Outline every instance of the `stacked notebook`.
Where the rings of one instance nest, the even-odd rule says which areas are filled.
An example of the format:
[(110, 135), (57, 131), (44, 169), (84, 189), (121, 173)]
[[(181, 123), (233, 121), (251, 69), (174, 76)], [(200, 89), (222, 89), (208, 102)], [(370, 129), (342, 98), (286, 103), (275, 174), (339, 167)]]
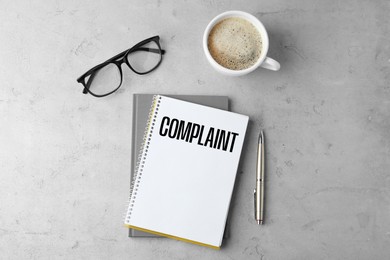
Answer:
[[(155, 95), (151, 101), (150, 108), (143, 140), (134, 173), (129, 205), (124, 223), (131, 229), (148, 233), (172, 238), (218, 249), (221, 245), (239, 160), (249, 117), (222, 110), (163, 96)], [(134, 122), (140, 121), (136, 117)]]

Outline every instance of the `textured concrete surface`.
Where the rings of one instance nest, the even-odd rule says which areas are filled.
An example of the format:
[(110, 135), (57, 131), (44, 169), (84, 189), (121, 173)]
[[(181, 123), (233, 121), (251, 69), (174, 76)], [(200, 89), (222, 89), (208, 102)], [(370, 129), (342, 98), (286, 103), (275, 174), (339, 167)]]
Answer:
[[(219, 0), (197, 1), (13, 1), (1, 0), (0, 6), (0, 259), (310, 259), (388, 259), (390, 251), (390, 37), (390, 1), (311, 1), (225, 1)], [(217, 251), (167, 239), (129, 239), (122, 223), (129, 186), (131, 113), (133, 93), (156, 93), (171, 94), (227, 95), (231, 98), (231, 110), (251, 116), (251, 121), (239, 171), (231, 215), (231, 235), (221, 250)], [(235, 9), (248, 11), (263, 21), (270, 34), (270, 56), (280, 61), (283, 69), (276, 73), (260, 69), (243, 78), (228, 78), (213, 71), (204, 56), (201, 46), (202, 33), (208, 22), (219, 13)], [(82, 94), (76, 78), (91, 67), (143, 39), (159, 34), (167, 53), (160, 68), (150, 75), (140, 76), (125, 68), (124, 87), (114, 95), (101, 99)], [(255, 163), (255, 142), (260, 126), (265, 129), (267, 145), (266, 225), (258, 228), (253, 219), (253, 194)]]

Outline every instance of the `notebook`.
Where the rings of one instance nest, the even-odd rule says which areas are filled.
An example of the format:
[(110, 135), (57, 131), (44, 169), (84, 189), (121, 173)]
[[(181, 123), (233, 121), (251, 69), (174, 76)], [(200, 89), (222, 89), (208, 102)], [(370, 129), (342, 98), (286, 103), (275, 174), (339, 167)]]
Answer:
[[(142, 144), (145, 127), (147, 123), (149, 111), (153, 98), (154, 94), (133, 94), (133, 108), (132, 115), (133, 113), (132, 126), (132, 142), (131, 161), (130, 182), (132, 182), (136, 163), (137, 163), (138, 152), (140, 149)], [(229, 110), (229, 101), (227, 96), (216, 96), (194, 95), (168, 95), (166, 96), (186, 101), (208, 106), (225, 110)], [(128, 237), (162, 237), (157, 235), (129, 228)], [(229, 214), (224, 233), (224, 239), (229, 237), (230, 230), (229, 227)]]
[(139, 155), (139, 164), (135, 172), (131, 193), (129, 205), (125, 219), (125, 225), (134, 229), (197, 244), (219, 249), (222, 243), (222, 238), (242, 147), (249, 118), (246, 116), (163, 96), (157, 95), (153, 98), (147, 126), (145, 130), (144, 143)]

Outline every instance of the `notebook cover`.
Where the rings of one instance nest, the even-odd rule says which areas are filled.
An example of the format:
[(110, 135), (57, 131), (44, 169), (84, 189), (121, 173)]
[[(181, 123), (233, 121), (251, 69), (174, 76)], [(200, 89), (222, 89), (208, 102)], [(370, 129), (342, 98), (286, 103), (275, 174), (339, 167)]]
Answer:
[(126, 218), (125, 225), (134, 229), (168, 237), (209, 247), (216, 249), (220, 248), (226, 224), (240, 156), (248, 122), (247, 116), (176, 99), (157, 95), (153, 100), (147, 125), (147, 135), (138, 169)]
[[(133, 179), (134, 169), (137, 162), (137, 157), (143, 141), (143, 136), (147, 122), (149, 112), (152, 101), (154, 94), (133, 94), (133, 116), (132, 123), (133, 121), (132, 130), (131, 170), (130, 177), (130, 183)], [(176, 98), (182, 100), (225, 110), (229, 110), (229, 102), (228, 97), (224, 96), (212, 96), (190, 95), (167, 95), (165, 96)], [(129, 228), (129, 237), (161, 237), (161, 236)], [(229, 234), (229, 225), (227, 224), (225, 229), (224, 238), (227, 238)]]

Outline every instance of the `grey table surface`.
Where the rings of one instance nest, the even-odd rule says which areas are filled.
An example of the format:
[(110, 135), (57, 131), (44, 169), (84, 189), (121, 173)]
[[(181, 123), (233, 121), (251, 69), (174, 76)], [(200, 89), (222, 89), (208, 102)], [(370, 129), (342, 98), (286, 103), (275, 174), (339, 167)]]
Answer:
[[(198, 1), (2, 1), (0, 8), (0, 259), (389, 259), (390, 249), (390, 37), (390, 1), (297, 1), (224, 1), (220, 0)], [(232, 111), (251, 116), (238, 174), (231, 210), (231, 234), (219, 251), (168, 239), (130, 239), (122, 223), (128, 197), (129, 183), (132, 94), (137, 93), (157, 93), (166, 94), (225, 95), (230, 98)], [(207, 24), (215, 15), (228, 10), (242, 10), (252, 13), (265, 24), (270, 36), (269, 56), (281, 62), (282, 68), (278, 73), (260, 69), (249, 75), (238, 78), (229, 78), (214, 72), (203, 54), (201, 38)], [(125, 68), (124, 84), (118, 93), (101, 99), (81, 94), (82, 88), (75, 79), (88, 69), (140, 41), (154, 35), (161, 35), (162, 45), (167, 51), (162, 64), (155, 72), (145, 76), (136, 75)], [(256, 141), (260, 127), (266, 130), (266, 218), (264, 227), (257, 226), (253, 218), (253, 195)]]

